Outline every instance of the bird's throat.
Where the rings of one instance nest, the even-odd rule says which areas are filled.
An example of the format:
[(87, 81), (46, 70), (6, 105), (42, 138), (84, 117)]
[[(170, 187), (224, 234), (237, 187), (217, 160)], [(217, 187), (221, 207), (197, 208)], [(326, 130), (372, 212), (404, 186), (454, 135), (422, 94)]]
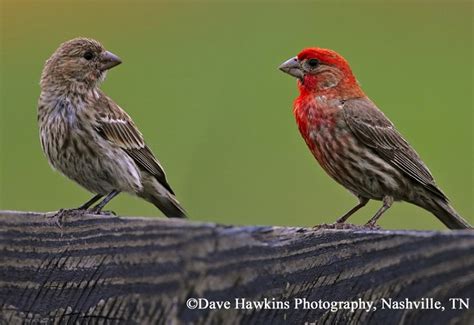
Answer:
[(296, 100), (294, 106), (294, 112), (295, 118), (302, 136), (306, 138), (309, 137), (311, 132), (318, 132), (322, 128), (330, 128), (334, 127), (337, 115), (339, 114), (342, 107), (340, 101), (333, 98), (329, 98), (324, 95), (310, 95), (308, 96), (299, 96)]

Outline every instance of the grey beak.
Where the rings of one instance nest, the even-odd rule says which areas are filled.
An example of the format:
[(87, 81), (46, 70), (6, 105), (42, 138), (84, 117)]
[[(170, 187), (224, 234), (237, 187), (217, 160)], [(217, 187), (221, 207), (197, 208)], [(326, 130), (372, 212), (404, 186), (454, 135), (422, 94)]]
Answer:
[(105, 51), (101, 56), (101, 64), (100, 69), (103, 70), (107, 70), (112, 68), (122, 63), (121, 59), (119, 57), (112, 53), (108, 51)]
[(282, 64), (279, 67), (280, 70), (284, 72), (301, 80), (304, 78), (304, 73), (297, 57), (293, 57), (286, 61)]

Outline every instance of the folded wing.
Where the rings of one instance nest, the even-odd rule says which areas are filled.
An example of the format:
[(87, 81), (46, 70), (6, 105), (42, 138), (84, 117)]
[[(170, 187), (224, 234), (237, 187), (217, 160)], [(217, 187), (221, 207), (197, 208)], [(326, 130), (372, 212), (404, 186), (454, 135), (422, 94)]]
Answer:
[(429, 170), (415, 151), (395, 128), (389, 119), (367, 98), (358, 98), (345, 101), (343, 105), (343, 111), (346, 123), (357, 138), (366, 145), (371, 148), (382, 158), (397, 168), (414, 181), (420, 184), (437, 196), (447, 201), (448, 199), (441, 190), (437, 187), (433, 178)]
[[(141, 169), (151, 174), (172, 194), (174, 193), (167, 181), (165, 172), (159, 162), (145, 143), (142, 135), (133, 122), (130, 117), (111, 100), (102, 94), (101, 100), (107, 102), (100, 107), (107, 107), (110, 109), (99, 113), (99, 118), (97, 130), (102, 137), (123, 149), (135, 162)], [(115, 105), (117, 109), (111, 109)]]

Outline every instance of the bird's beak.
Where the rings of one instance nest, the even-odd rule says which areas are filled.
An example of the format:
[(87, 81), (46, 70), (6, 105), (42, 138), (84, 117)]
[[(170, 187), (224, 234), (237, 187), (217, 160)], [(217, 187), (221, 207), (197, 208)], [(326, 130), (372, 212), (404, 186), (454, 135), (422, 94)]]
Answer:
[(119, 57), (112, 53), (108, 51), (105, 51), (101, 56), (101, 62), (100, 69), (103, 70), (107, 70), (112, 68), (122, 63), (121, 59)]
[(297, 57), (293, 57), (283, 63), (279, 66), (279, 69), (284, 72), (301, 80), (304, 78), (304, 73), (302, 69), (301, 65)]

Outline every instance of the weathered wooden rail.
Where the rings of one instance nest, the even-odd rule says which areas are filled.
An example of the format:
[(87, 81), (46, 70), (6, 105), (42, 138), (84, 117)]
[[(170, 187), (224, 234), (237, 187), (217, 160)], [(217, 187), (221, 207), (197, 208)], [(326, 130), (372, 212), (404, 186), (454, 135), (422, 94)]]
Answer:
[[(70, 215), (63, 220), (61, 228), (43, 214), (35, 213), (0, 211), (0, 324), (42, 324), (46, 323), (69, 324), (189, 324), (280, 324), (328, 323), (355, 324), (474, 324), (474, 231), (423, 232), (416, 231), (336, 230), (272, 227), (239, 227), (163, 219), (126, 218), (88, 215)], [(416, 301), (426, 297), (440, 302), (446, 310), (408, 309), (382, 309), (382, 301), (390, 298), (394, 301)], [(334, 312), (314, 303), (354, 301), (374, 302), (375, 311), (338, 309)], [(236, 309), (236, 298), (267, 302), (264, 308)], [(191, 309), (195, 303), (191, 298), (201, 298), (201, 304), (229, 301), (229, 309), (222, 305), (220, 309)], [(453, 309), (449, 298), (471, 299), (469, 308)], [(298, 297), (314, 304), (294, 309)]]

